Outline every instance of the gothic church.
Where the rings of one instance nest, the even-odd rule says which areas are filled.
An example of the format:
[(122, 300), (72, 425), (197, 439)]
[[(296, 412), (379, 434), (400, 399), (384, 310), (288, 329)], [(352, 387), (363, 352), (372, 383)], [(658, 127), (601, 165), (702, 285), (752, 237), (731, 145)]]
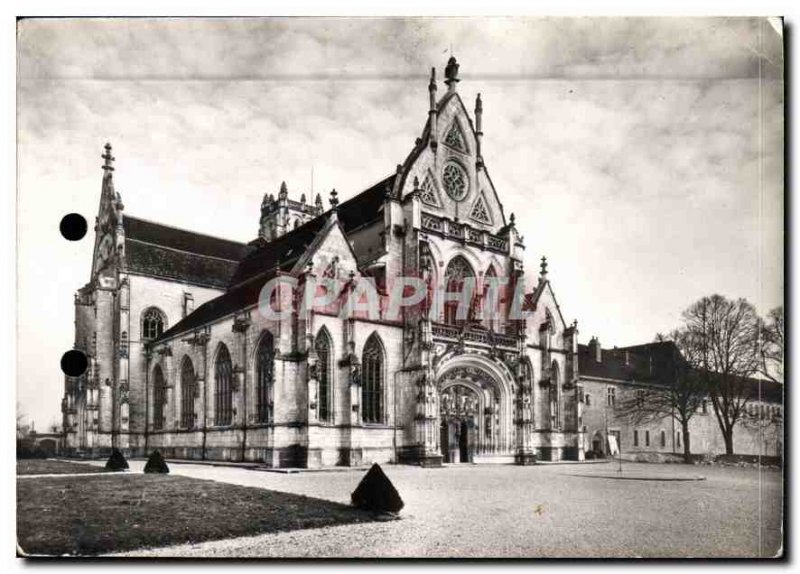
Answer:
[[(75, 348), (87, 354), (89, 366), (84, 375), (66, 378), (62, 405), (67, 451), (76, 455), (101, 456), (115, 447), (129, 455), (143, 456), (158, 448), (168, 458), (261, 462), (274, 467), (350, 466), (389, 461), (430, 466), (459, 462), (532, 464), (537, 460), (584, 459), (576, 324), (567, 325), (556, 301), (544, 259), (536, 276), (526, 281), (523, 240), (502, 205), (483, 158), (482, 103), (478, 94), (472, 118), (457, 90), (459, 65), (451, 57), (445, 69), (445, 91), (439, 98), (435, 69), (431, 73), (427, 122), (409, 155), (393, 174), (341, 204), (333, 191), (327, 210), (320, 197), (291, 199), (286, 185), (261, 203), (258, 237), (246, 245), (147, 221), (128, 215), (114, 186), (114, 157), (106, 144), (91, 280), (75, 296)], [(492, 278), (506, 278), (509, 286), (491, 314), (472, 307), (465, 318), (451, 304), (410, 306), (390, 315), (391, 279), (410, 274), (424, 278), (430, 294), (473, 279), (480, 308)], [(304, 308), (293, 297), (278, 297), (269, 302), (290, 311), (277, 320), (259, 311), (262, 288), (271, 280), (284, 279), (301, 286), (322, 277), (338, 280), (342, 288), (325, 307)], [(360, 279), (370, 279), (379, 296), (378, 314), (367, 315), (345, 304), (343, 295)], [(523, 318), (510, 315), (514, 304), (525, 309)]]

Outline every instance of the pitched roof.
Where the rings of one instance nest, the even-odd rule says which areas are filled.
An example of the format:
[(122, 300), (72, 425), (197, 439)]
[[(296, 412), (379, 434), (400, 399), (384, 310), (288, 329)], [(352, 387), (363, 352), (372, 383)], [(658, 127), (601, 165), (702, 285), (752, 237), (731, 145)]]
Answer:
[[(654, 343), (632, 347), (607, 349), (602, 349), (600, 363), (596, 359), (593, 346), (578, 344), (578, 372), (582, 375), (615, 380), (644, 382), (657, 380), (658, 371), (656, 362), (660, 367), (668, 348), (674, 348), (674, 344), (670, 342)], [(653, 359), (653, 367), (651, 371), (651, 355)]]
[[(163, 333), (159, 340), (170, 338), (179, 333), (192, 330), (238, 310), (256, 304), (261, 290), (268, 279), (275, 276), (279, 270), (284, 272), (289, 271), (316, 239), (329, 219), (330, 210), (270, 242), (259, 240), (253, 246), (249, 254), (243, 258), (231, 280), (228, 291), (198, 307), (192, 313)], [(395, 176), (392, 175), (340, 205), (337, 211), (338, 223), (346, 233), (378, 218), (385, 198), (386, 187), (392, 185)]]
[(244, 244), (159, 224), (126, 215), (123, 219), (125, 235), (125, 254), (126, 270), (201, 285), (226, 288), (240, 260), (250, 248)]
[[(672, 379), (670, 374), (675, 367), (675, 361), (683, 360), (676, 345), (671, 341), (664, 341), (623, 347), (615, 347), (611, 349), (602, 349), (601, 362), (598, 363), (590, 345), (578, 345), (578, 371), (580, 375), (628, 382), (632, 381), (649, 384), (669, 383)], [(751, 399), (757, 400), (759, 396), (765, 401), (782, 402), (783, 384), (761, 379), (749, 378), (747, 382)]]

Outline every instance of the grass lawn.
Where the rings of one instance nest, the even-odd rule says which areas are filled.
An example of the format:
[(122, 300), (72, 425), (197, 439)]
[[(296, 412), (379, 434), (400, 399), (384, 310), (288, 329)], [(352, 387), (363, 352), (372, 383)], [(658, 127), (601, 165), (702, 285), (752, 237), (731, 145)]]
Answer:
[(372, 515), (341, 504), (299, 495), (170, 475), (116, 474), (93, 477), (49, 477), (17, 480), (17, 534), (20, 547), (28, 554), (94, 554), (275, 532), (371, 521)]
[(104, 468), (87, 464), (69, 462), (56, 460), (36, 459), (21, 459), (17, 461), (17, 475), (57, 474), (90, 473), (97, 473), (104, 472)]

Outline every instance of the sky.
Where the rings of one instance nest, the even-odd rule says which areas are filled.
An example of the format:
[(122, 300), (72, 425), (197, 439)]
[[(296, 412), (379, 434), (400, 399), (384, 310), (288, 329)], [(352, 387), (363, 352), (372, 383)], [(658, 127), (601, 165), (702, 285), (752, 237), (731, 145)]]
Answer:
[[(762, 313), (783, 303), (783, 60), (781, 30), (773, 21), (736, 18), (682, 19), (556, 18), (276, 19), (32, 19), (19, 22), (17, 101), (18, 406), (41, 429), (59, 421), (63, 379), (58, 360), (73, 344), (73, 294), (89, 280), (94, 237), (91, 230), (100, 197), (102, 145), (110, 141), (116, 158), (115, 184), (128, 214), (243, 242), (256, 237), (261, 199), (285, 181), (294, 199), (312, 189), (326, 197), (334, 186), (343, 201), (392, 173), (410, 152), (427, 119), (428, 75), (435, 65), (440, 79), (451, 51), (461, 64), (459, 92), (471, 111), (476, 93), (484, 100), (482, 153), (506, 213), (514, 212), (526, 246), (526, 269), (533, 278), (542, 254), (549, 260), (549, 278), (567, 322), (577, 319), (582, 344), (597, 335), (605, 348), (646, 342), (680, 324), (681, 311), (702, 296), (714, 293), (750, 299)], [(59, 233), (60, 218), (73, 211), (89, 220), (90, 233), (80, 242), (67, 242)]]

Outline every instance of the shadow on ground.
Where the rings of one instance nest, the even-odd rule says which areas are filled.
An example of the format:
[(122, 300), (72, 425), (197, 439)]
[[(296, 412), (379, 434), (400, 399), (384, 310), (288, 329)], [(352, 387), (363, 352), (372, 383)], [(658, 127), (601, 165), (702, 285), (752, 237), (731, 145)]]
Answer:
[(120, 475), (101, 474), (95, 477), (46, 477), (17, 481), (17, 531), (19, 547), (26, 553), (35, 555), (96, 554), (196, 542), (265, 533), (281, 532), (373, 521), (372, 515), (343, 504), (300, 495), (177, 476), (132, 474)]

